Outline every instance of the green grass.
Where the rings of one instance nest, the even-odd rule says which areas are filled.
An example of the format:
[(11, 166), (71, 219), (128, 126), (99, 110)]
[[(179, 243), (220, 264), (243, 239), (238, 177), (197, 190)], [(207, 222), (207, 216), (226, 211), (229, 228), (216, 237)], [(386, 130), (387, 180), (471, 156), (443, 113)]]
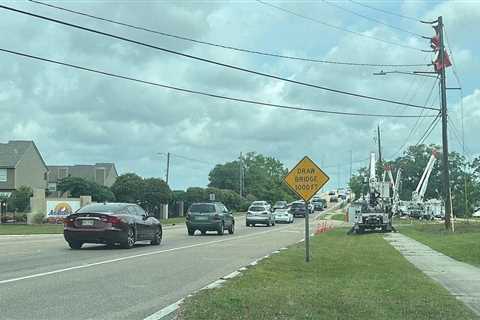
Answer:
[(411, 227), (400, 227), (399, 229), (402, 233), (427, 245), (433, 249), (443, 253), (457, 260), (475, 265), (480, 267), (480, 224), (476, 223), (455, 223), (455, 233), (447, 232), (443, 224), (417, 224)]
[(63, 224), (53, 224), (31, 225), (10, 225), (2, 224), (0, 227), (0, 235), (17, 235), (40, 234), (59, 234), (63, 233)]
[(304, 262), (304, 245), (296, 245), (285, 251), (261, 262), (255, 267), (248, 270), (219, 289), (201, 291), (192, 297), (186, 299), (179, 312), (179, 319), (306, 319), (382, 319), (473, 319), (477, 318), (463, 304), (448, 294), (446, 290), (428, 278), (409, 263), (377, 233), (359, 236), (346, 236), (346, 229), (337, 229), (312, 238), (312, 261), (308, 264)]
[(336, 213), (331, 216), (331, 220), (344, 221), (345, 217), (345, 214), (343, 213)]

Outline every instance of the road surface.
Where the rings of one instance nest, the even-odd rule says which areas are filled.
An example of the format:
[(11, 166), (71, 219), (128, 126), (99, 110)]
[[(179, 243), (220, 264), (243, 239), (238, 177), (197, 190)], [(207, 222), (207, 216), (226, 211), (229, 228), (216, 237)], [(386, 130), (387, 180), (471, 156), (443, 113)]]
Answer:
[[(304, 219), (298, 219), (291, 225), (278, 224), (274, 227), (245, 227), (245, 217), (236, 217), (236, 231), (234, 235), (219, 236), (214, 233), (190, 237), (186, 235), (186, 229), (184, 225), (165, 228), (161, 246), (137, 245), (132, 249), (109, 249), (102, 245), (87, 245), (81, 250), (70, 250), (62, 235), (16, 236), (0, 236), (0, 319), (7, 319), (143, 319), (174, 302), (251, 262), (280, 248), (294, 243), (304, 238)], [(312, 231), (316, 224), (311, 222)]]

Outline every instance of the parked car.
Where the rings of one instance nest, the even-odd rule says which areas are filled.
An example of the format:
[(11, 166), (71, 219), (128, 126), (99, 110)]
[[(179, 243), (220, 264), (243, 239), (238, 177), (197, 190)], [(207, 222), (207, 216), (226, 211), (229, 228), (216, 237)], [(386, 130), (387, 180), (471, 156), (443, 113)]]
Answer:
[(273, 211), (275, 211), (279, 209), (284, 209), (288, 207), (286, 206), (288, 206), (286, 201), (279, 201), (275, 202), (275, 203), (273, 207)]
[(275, 222), (274, 215), (267, 206), (253, 205), (248, 208), (248, 209), (246, 217), (246, 226), (248, 227), (250, 226), (254, 226), (258, 224), (263, 224), (267, 226), (271, 226), (270, 225), (274, 226)]
[(294, 222), (294, 218), (292, 214), (288, 211), (290, 210), (286, 208), (280, 208), (282, 209), (277, 209), (275, 212), (275, 222), (280, 223), (292, 223)]
[(329, 192), (328, 195), (333, 196), (331, 195), (336, 195), (336, 192), (332, 190), (332, 191)]
[(224, 235), (224, 230), (228, 230), (229, 234), (234, 234), (235, 222), (232, 212), (227, 209), (223, 203), (219, 202), (215, 202), (213, 203), (193, 203), (188, 209), (186, 217), (186, 223), (188, 235), (193, 236), (196, 230), (200, 230), (203, 235), (208, 231), (215, 231), (220, 235)]
[(290, 212), (295, 218), (298, 217), (305, 217), (305, 216), (309, 210), (308, 209), (303, 201), (298, 201), (300, 202), (296, 202), (292, 203), (290, 210)]
[(148, 240), (153, 245), (159, 245), (162, 238), (162, 227), (160, 222), (154, 217), (149, 215), (139, 206), (135, 204), (123, 203), (96, 203), (87, 205), (68, 216), (64, 220), (64, 238), (72, 249), (80, 249), (84, 243), (101, 243), (113, 246), (118, 243), (122, 247), (127, 249), (133, 247), (136, 241), (141, 241)]
[(338, 197), (336, 196), (331, 196), (330, 198), (330, 202), (333, 203), (339, 202), (338, 201)]

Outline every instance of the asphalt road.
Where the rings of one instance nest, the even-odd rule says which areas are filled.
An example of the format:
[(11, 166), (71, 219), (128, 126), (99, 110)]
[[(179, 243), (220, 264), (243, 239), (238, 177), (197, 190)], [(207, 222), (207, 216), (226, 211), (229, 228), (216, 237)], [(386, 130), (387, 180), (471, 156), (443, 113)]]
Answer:
[[(295, 224), (270, 227), (245, 227), (245, 217), (236, 217), (236, 230), (234, 235), (219, 236), (214, 233), (190, 237), (186, 235), (186, 229), (184, 225), (165, 228), (161, 246), (137, 245), (132, 249), (110, 249), (100, 245), (87, 245), (81, 250), (70, 250), (62, 235), (46, 235), (15, 237), (0, 237), (0, 319), (143, 319), (170, 304), (251, 262), (273, 251), (303, 239), (304, 219), (296, 219)], [(312, 231), (316, 224), (312, 221)]]

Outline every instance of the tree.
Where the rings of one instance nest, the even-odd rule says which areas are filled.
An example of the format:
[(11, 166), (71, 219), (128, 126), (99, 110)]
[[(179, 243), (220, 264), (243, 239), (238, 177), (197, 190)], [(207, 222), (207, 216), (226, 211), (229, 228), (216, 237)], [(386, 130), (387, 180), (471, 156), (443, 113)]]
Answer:
[(111, 190), (114, 194), (118, 202), (139, 203), (142, 201), (143, 197), (144, 187), (144, 180), (139, 176), (133, 173), (129, 173), (118, 176), (114, 184), (112, 185)]
[(107, 186), (102, 186), (94, 182), (86, 180), (82, 178), (76, 177), (66, 177), (60, 181), (57, 187), (57, 190), (64, 194), (68, 192), (72, 197), (77, 197), (90, 195), (92, 197), (92, 201), (97, 202), (111, 201), (115, 201), (115, 196), (111, 190)]
[(25, 212), (29, 209), (30, 205), (30, 196), (31, 198), (33, 196), (33, 192), (31, 188), (27, 186), (22, 186), (15, 190), (14, 190), (10, 196), (7, 201), (7, 206), (11, 209), (9, 210), (20, 212)]
[[(244, 192), (253, 196), (259, 199), (270, 201), (272, 202), (280, 200), (293, 201), (295, 197), (288, 187), (283, 182), (284, 176), (289, 172), (279, 160), (252, 152), (248, 152), (242, 160), (244, 167), (245, 181), (244, 179), (245, 187)], [(240, 160), (237, 160), (218, 165), (209, 173), (209, 187), (213, 187), (221, 189), (228, 189), (234, 191), (239, 190)]]
[(141, 203), (142, 207), (148, 212), (157, 212), (161, 205), (169, 203), (172, 199), (172, 192), (166, 182), (161, 179), (155, 178), (149, 178), (143, 180), (144, 189), (143, 192), (143, 197)]

